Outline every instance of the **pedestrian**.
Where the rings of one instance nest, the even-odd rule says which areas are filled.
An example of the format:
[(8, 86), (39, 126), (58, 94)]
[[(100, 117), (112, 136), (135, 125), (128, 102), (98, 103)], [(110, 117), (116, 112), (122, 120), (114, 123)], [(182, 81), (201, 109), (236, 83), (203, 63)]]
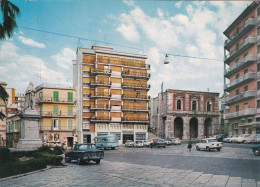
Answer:
[(190, 153), (192, 146), (191, 138), (188, 143), (188, 147), (187, 147), (189, 150)]

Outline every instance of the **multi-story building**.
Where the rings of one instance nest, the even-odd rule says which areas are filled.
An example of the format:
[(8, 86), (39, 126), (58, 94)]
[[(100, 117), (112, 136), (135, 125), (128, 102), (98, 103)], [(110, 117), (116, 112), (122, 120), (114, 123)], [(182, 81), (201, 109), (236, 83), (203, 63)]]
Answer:
[(168, 89), (164, 92), (158, 94), (158, 97), (151, 99), (151, 122), (150, 127), (155, 131), (157, 136), (164, 138), (169, 137), (173, 138), (188, 139), (194, 139), (208, 137), (214, 135), (218, 133), (219, 125), (219, 93), (207, 92), (203, 92), (183, 90), (176, 90)]
[(13, 114), (6, 118), (6, 145), (9, 147), (14, 147), (17, 142), (18, 144), (18, 141), (21, 137), (21, 118), (19, 113)]
[[(0, 146), (1, 146), (5, 145), (6, 137), (6, 120), (4, 119), (5, 120), (0, 120)], [(6, 115), (6, 102), (1, 99), (0, 100), (0, 111), (4, 114), (2, 115)], [(0, 85), (5, 89), (7, 84), (5, 82), (1, 82), (0, 80)]]
[(65, 143), (69, 147), (71, 147), (73, 143), (77, 142), (76, 127), (76, 90), (70, 87), (62, 85), (56, 84), (41, 84), (35, 88), (36, 92), (36, 109), (41, 117), (40, 122), (39, 120), (40, 126), (40, 138), (41, 138), (50, 145), (53, 145), (57, 143)]
[(150, 77), (148, 71), (151, 66), (145, 63), (148, 56), (114, 51), (111, 47), (92, 46), (92, 49), (80, 48), (77, 49), (77, 59), (74, 63), (74, 84), (77, 89), (77, 99), (78, 103), (77, 113), (77, 126), (79, 130), (79, 134), (80, 142), (92, 142), (95, 136), (110, 134), (116, 134), (119, 138), (119, 143), (121, 144), (128, 140), (133, 140), (146, 139), (148, 136), (148, 126), (149, 122), (148, 117), (148, 100), (149, 102), (148, 92), (150, 87), (147, 83)]
[(25, 94), (23, 93), (16, 93), (15, 96), (15, 104), (17, 104), (17, 108), (18, 112), (21, 112), (23, 110), (24, 106), (25, 98)]
[(225, 115), (225, 119), (229, 121), (229, 134), (260, 133), (260, 44), (260, 9), (257, 2), (252, 2), (233, 22), (224, 32), (225, 36), (228, 38), (224, 44), (225, 53), (224, 62), (224, 80), (225, 104), (228, 109)]

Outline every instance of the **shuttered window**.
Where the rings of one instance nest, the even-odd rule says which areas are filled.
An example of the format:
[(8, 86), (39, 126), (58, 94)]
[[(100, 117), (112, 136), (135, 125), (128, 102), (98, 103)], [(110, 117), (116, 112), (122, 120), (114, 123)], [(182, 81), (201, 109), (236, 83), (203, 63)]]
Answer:
[(72, 130), (73, 128), (73, 120), (72, 119), (68, 119), (68, 130)]
[(59, 92), (57, 91), (53, 91), (53, 101), (57, 101), (55, 102), (59, 101)]
[(73, 102), (73, 92), (68, 92), (68, 102)]
[(73, 106), (68, 106), (68, 116), (73, 116)]
[(59, 108), (58, 110), (58, 105), (53, 105), (53, 115), (56, 116), (57, 116), (59, 112), (58, 113)]

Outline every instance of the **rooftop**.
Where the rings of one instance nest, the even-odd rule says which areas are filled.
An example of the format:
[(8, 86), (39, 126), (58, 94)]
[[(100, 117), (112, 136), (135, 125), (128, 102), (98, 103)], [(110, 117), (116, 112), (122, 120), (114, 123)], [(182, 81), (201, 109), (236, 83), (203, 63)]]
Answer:
[(66, 89), (72, 90), (76, 90), (72, 87), (74, 86), (72, 86), (61, 84), (54, 84), (48, 83), (45, 83), (41, 84), (34, 89), (37, 91), (44, 88), (55, 89), (64, 89), (68, 90)]

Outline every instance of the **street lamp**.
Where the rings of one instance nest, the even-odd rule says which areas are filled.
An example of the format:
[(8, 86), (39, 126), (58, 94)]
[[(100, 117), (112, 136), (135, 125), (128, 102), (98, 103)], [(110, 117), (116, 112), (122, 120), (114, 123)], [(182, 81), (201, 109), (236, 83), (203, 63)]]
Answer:
[(165, 56), (164, 64), (169, 64), (169, 61), (167, 53)]

